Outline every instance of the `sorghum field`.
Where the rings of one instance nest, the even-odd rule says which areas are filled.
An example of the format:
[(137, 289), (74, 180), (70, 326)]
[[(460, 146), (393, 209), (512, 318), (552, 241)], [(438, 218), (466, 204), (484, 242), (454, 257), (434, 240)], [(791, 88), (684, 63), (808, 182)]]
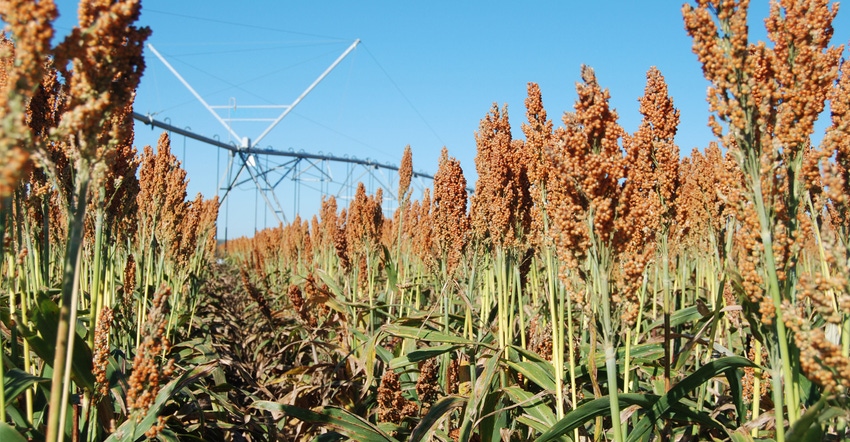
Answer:
[[(647, 440), (819, 441), (849, 438), (850, 311), (850, 65), (843, 63), (844, 47), (830, 45), (837, 6), (821, 0), (776, 0), (765, 22), (769, 42), (748, 42), (746, 0), (697, 0), (682, 7), (684, 24), (710, 86), (707, 99), (716, 140), (684, 156), (675, 143), (679, 115), (661, 72), (650, 68), (640, 106), (643, 121), (636, 133), (626, 133), (591, 67), (581, 68), (575, 105), (557, 124), (547, 116), (537, 84), (529, 83), (521, 138), (513, 138), (507, 108), (494, 105), (483, 117), (475, 136), (477, 183), (467, 183), (459, 163), (444, 148), (433, 185), (420, 201), (411, 199), (412, 151), (408, 148), (401, 159), (398, 211), (384, 215), (381, 194), (368, 195), (362, 184), (348, 208), (327, 197), (318, 215), (218, 246), (216, 240), (217, 200), (186, 197), (186, 177), (164, 134), (155, 148), (135, 149), (130, 111), (143, 69), (142, 46), (150, 31), (136, 26), (140, 0), (82, 0), (79, 26), (53, 46), (53, 1), (3, 0), (0, 9), (7, 35), (0, 42), (0, 261), (0, 437), (1, 441), (268, 440), (640, 441)], [(829, 122), (825, 133), (814, 133), (817, 117)]]

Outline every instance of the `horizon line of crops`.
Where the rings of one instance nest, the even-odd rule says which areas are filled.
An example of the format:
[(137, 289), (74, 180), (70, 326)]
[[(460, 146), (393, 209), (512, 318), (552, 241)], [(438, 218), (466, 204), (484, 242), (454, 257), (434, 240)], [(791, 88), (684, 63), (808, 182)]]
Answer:
[[(507, 110), (494, 104), (476, 131), (478, 181), (470, 198), (459, 163), (443, 149), (433, 187), (418, 202), (408, 199), (410, 165), (400, 169), (399, 208), (390, 219), (381, 214), (381, 193), (369, 196), (361, 184), (347, 209), (328, 197), (318, 215), (227, 243), (230, 258), (242, 266), (245, 287), (265, 288), (255, 296), (271, 306), (269, 316), (295, 316), (300, 325), (287, 330), (294, 362), (286, 379), (290, 399), (259, 401), (255, 406), (282, 416), (278, 427), (291, 429), (291, 438), (325, 433), (324, 438), (496, 440), (640, 440), (646, 437), (734, 440), (816, 440), (846, 437), (850, 380), (850, 299), (848, 295), (848, 157), (850, 146), (850, 71), (841, 59), (844, 48), (829, 46), (837, 7), (824, 1), (774, 2), (766, 24), (771, 45), (748, 42), (747, 1), (700, 1), (684, 7), (685, 25), (710, 85), (708, 98), (717, 141), (683, 159), (674, 141), (679, 117), (660, 71), (650, 68), (640, 109), (643, 119), (636, 133), (625, 133), (592, 69), (583, 66), (574, 111), (565, 113), (559, 128), (548, 119), (537, 84), (529, 84), (523, 140), (513, 138)], [(811, 142), (816, 119), (829, 103), (831, 121), (819, 146)], [(329, 375), (313, 376), (309, 367), (327, 364), (346, 369)], [(336, 397), (330, 390), (343, 386), (346, 394)], [(326, 349), (317, 357), (318, 336)], [(411, 164), (409, 146), (401, 164)], [(298, 363), (301, 352), (314, 355)]]

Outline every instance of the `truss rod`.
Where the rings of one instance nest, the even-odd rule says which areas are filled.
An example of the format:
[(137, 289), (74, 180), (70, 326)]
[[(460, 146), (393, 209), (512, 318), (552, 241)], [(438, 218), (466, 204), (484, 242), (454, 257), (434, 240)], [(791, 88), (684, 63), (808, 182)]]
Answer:
[(252, 143), (254, 145), (259, 144), (264, 137), (284, 118), (322, 81), (351, 51), (353, 51), (360, 42), (358, 38), (338, 58), (304, 91), (287, 108), (272, 122), (270, 126), (254, 139)]
[(132, 114), (134, 119), (152, 127), (160, 128), (170, 132), (173, 132), (183, 136), (234, 152), (238, 150), (237, 146), (230, 144), (192, 132), (188, 130), (154, 119), (151, 115), (144, 115), (134, 111)]
[[(274, 149), (263, 149), (251, 147), (247, 148), (240, 148), (233, 144), (230, 144), (201, 135), (195, 133), (155, 119), (149, 115), (144, 115), (137, 112), (133, 112), (134, 119), (148, 125), (169, 131), (209, 144), (225, 149), (232, 152), (240, 152), (265, 155), (289, 157), (318, 160), (325, 160), (381, 168), (389, 170), (398, 171), (399, 167), (391, 164), (387, 164), (368, 159), (362, 159), (324, 154), (322, 155), (301, 152), (283, 151)], [(432, 175), (414, 171), (412, 176), (434, 180)]]
[(238, 140), (243, 139), (238, 135), (232, 129), (210, 106), (178, 72), (154, 47), (152, 44), (147, 44), (148, 47), (165, 65), (181, 82), (210, 113), (227, 129), (230, 134)]

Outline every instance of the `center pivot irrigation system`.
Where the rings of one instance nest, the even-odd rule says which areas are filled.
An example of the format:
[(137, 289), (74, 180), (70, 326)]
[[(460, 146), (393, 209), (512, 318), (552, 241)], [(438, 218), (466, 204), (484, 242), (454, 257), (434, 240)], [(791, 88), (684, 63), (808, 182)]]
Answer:
[[(360, 42), (358, 38), (290, 104), (274, 105), (240, 105), (238, 108), (280, 110), (276, 118), (238, 118), (222, 117), (219, 111), (236, 108), (235, 99), (230, 105), (211, 106), (152, 45), (148, 44), (148, 48), (195, 97), (238, 143), (229, 143), (193, 132), (156, 119), (150, 114), (133, 113), (133, 117), (144, 124), (163, 129), (228, 151), (230, 156), (227, 168), (220, 178), (218, 186), (219, 199), (222, 204), (234, 188), (252, 183), (278, 222), (289, 223), (275, 189), (285, 181), (295, 182), (295, 189), (291, 194), (296, 212), (300, 198), (301, 182), (319, 183), (318, 191), (325, 195), (333, 195), (340, 200), (351, 196), (358, 182), (368, 177), (371, 185), (383, 187), (384, 203), (397, 203), (396, 183), (389, 180), (385, 172), (398, 172), (398, 166), (355, 157), (299, 151), (256, 147), (339, 63), (355, 49)], [(242, 136), (234, 130), (231, 123), (236, 122), (270, 122), (267, 128), (253, 139)], [(432, 175), (413, 172), (414, 182), (422, 190), (426, 185), (424, 180), (434, 180)], [(331, 164), (345, 164), (346, 171), (342, 179), (334, 179)], [(270, 165), (269, 157), (277, 159)]]

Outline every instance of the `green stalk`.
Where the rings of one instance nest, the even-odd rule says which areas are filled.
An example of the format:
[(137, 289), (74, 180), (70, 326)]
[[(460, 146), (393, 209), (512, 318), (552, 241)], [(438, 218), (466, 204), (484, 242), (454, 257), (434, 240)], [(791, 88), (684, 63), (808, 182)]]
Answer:
[(449, 333), (449, 323), (450, 305), (449, 292), (450, 280), (447, 273), (446, 261), (442, 260), (440, 264), (443, 275), (443, 284), (440, 291), (442, 315), (443, 329), (443, 333)]
[[(508, 351), (508, 345), (510, 344), (509, 329), (509, 303), (506, 284), (506, 261), (504, 251), (501, 247), (497, 247), (495, 261), (495, 292), (497, 305), (499, 336), (499, 345), (504, 353), (505, 360), (510, 360), (510, 355)], [(503, 369), (500, 373), (501, 387), (507, 387), (507, 374)]]
[[(576, 354), (575, 341), (573, 338), (575, 335), (572, 310), (572, 299), (566, 295), (564, 285), (559, 285), (558, 296), (559, 300), (558, 311), (560, 318), (564, 318), (565, 306), (566, 303), (567, 332), (570, 337), (568, 344), (568, 348), (569, 356), (568, 363), (570, 379), (570, 387), (571, 399), (574, 410), (578, 405), (576, 383), (576, 370), (575, 366)], [(558, 323), (559, 330), (557, 346), (562, 349), (564, 348), (564, 342), (565, 338), (562, 323)], [(579, 441), (579, 432), (577, 427), (574, 431), (573, 441)], [(561, 363), (561, 370), (563, 374), (563, 363)]]
[[(144, 319), (147, 313), (147, 304), (149, 292), (148, 287), (150, 287), (152, 277), (153, 265), (152, 266), (154, 247), (154, 232), (152, 228), (146, 245), (143, 246), (143, 250), (147, 249), (144, 260), (143, 271), (142, 297), (140, 298), (138, 306), (136, 310), (137, 314), (136, 321), (136, 341), (135, 346), (138, 347), (141, 341), (141, 335), (143, 328)], [(156, 216), (151, 222), (151, 227), (155, 226), (156, 222)], [(143, 239), (148, 236), (142, 236)]]
[(611, 258), (606, 246), (598, 243), (599, 239), (595, 237), (592, 222), (593, 218), (592, 214), (589, 218), (589, 227), (591, 246), (589, 257), (590, 261), (590, 270), (595, 299), (601, 303), (601, 317), (603, 332), (603, 342), (606, 368), (607, 388), (608, 388), (613, 438), (617, 442), (624, 441), (624, 435), (620, 419), (616, 350), (614, 346), (614, 332), (611, 307), (609, 272)]
[(850, 315), (846, 314), (843, 316), (842, 339), (842, 356), (846, 358), (850, 356)]
[[(643, 279), (639, 293), (638, 302), (639, 302), (638, 315), (635, 323), (634, 338), (632, 343), (630, 339), (631, 329), (627, 329), (626, 348), (626, 359), (624, 362), (624, 393), (628, 393), (630, 390), (629, 380), (630, 376), (630, 347), (638, 345), (640, 336), (641, 324), (643, 317), (646, 295), (646, 291), (648, 283), (647, 269), (644, 269), (643, 275)], [(637, 380), (636, 382), (636, 389), (637, 387)]]
[[(66, 352), (65, 357), (66, 364), (64, 368), (63, 379), (63, 385), (66, 387), (62, 389), (61, 408), (59, 423), (66, 422), (70, 393), (72, 364), (75, 340), (74, 339), (76, 333), (75, 326), (77, 322), (77, 315), (78, 309), (72, 309), (69, 321), (70, 327), (68, 331)], [(71, 303), (75, 306), (79, 305), (81, 291), (79, 287), (82, 274), (80, 270), (81, 259), (78, 259), (75, 275), (74, 288)], [(63, 430), (58, 433), (58, 442), (62, 442), (65, 434)], [(78, 435), (72, 433), (72, 440), (76, 440)], [(82, 250), (80, 250), (80, 255), (82, 254)]]
[[(0, 266), (2, 265), (2, 261), (4, 257), (5, 225), (6, 214), (4, 208), (6, 207), (5, 202), (0, 202)], [(0, 423), (6, 423), (6, 407), (5, 388), (0, 388)], [(0, 385), (5, 385), (4, 363), (0, 362)], [(2, 333), (0, 333), (0, 358), (1, 360), (4, 356)]]
[[(34, 277), (28, 279), (27, 288), (22, 290), (20, 323), (22, 327), (29, 329), (28, 310), (31, 294), (38, 288), (38, 283), (41, 279), (41, 275), (37, 275), (40, 271), (41, 266), (38, 262), (38, 253), (29, 253), (27, 261), (27, 273)], [(33, 405), (33, 394), (38, 386), (34, 385), (32, 387), (25, 390), (25, 405), (27, 418), (27, 422), (32, 425), (34, 412)], [(35, 374), (31, 366), (29, 341), (25, 338), (22, 343), (23, 345), (23, 357), (24, 371), (30, 374)], [(28, 230), (27, 235), (27, 242), (30, 250), (35, 251), (33, 244), (32, 237)], [(10, 312), (14, 318), (14, 312), (15, 302), (10, 302)]]
[[(761, 378), (762, 374), (760, 368), (756, 368), (753, 377), (753, 396), (751, 412), (751, 421), (757, 420), (760, 414), (760, 402)], [(755, 339), (755, 346), (754, 350), (755, 352), (754, 363), (760, 366), (762, 362), (761, 353), (762, 355), (761, 342)], [(753, 428), (750, 435), (754, 438), (758, 436), (758, 428)]]
[[(798, 409), (791, 404), (799, 403), (795, 400), (795, 388), (797, 381), (792, 372), (791, 365), (791, 356), (788, 344), (788, 336), (782, 312), (782, 299), (779, 284), (779, 280), (776, 270), (776, 260), (773, 252), (772, 233), (772, 228), (762, 194), (760, 178), (756, 176), (752, 181), (755, 204), (761, 227), (760, 233), (764, 249), (765, 269), (767, 276), (768, 290), (775, 309), (775, 322), (780, 353), (779, 355), (780, 361), (772, 360), (781, 364), (781, 369), (775, 370), (774, 379), (778, 378), (781, 373), (784, 378), (785, 382), (781, 382), (781, 378), (774, 382), (774, 386), (779, 388), (784, 394), (784, 398), (787, 403), (787, 414), (789, 427), (795, 423), (798, 417)], [(784, 425), (777, 415), (777, 440), (781, 442), (780, 433), (784, 440), (784, 428), (780, 430)], [(776, 403), (776, 409), (781, 413), (783, 408), (781, 401)]]
[(775, 427), (776, 431), (776, 442), (785, 442), (785, 426), (782, 417), (778, 415), (783, 411), (783, 393), (787, 387), (783, 386), (783, 382), (781, 378), (782, 369), (777, 366), (781, 364), (781, 362), (776, 361), (776, 356), (774, 352), (768, 356), (771, 358), (771, 381), (773, 389), (772, 394), (774, 402), (774, 412), (776, 423)]
[(103, 237), (104, 233), (103, 231), (104, 211), (102, 201), (96, 210), (95, 229), (95, 242), (93, 254), (94, 261), (92, 271), (92, 289), (90, 293), (92, 300), (91, 304), (90, 317), (91, 332), (88, 336), (89, 347), (94, 349), (94, 335), (93, 331), (100, 316), (100, 311), (103, 306), (102, 281), (105, 277), (102, 270), (102, 261), (103, 255), (102, 251)]
[(518, 265), (513, 265), (513, 273), (514, 277), (512, 286), (515, 288), (512, 292), (518, 318), (521, 347), (526, 350), (528, 349), (525, 323), (525, 315), (523, 306), (525, 305), (523, 298), (523, 293), (521, 285), (520, 270)]
[[(421, 288), (419, 284), (414, 285), (414, 292), (411, 294), (414, 298), (413, 303), (408, 303), (415, 309), (411, 312), (411, 307), (408, 307), (407, 311), (407, 315), (412, 316), (420, 310), (421, 306)], [(422, 281), (423, 277), (424, 271), (420, 265), (417, 271), (417, 281)]]
[(369, 320), (368, 329), (370, 335), (374, 334), (374, 325), (375, 321), (374, 310), (374, 285), (372, 257), (367, 245), (365, 252), (367, 268), (366, 266), (367, 278), (367, 293), (369, 308), (368, 322)]
[[(0, 388), (0, 423), (6, 423), (6, 405), (5, 388)], [(0, 363), (0, 380), (5, 386), (5, 379), (4, 364)], [(4, 356), (3, 355), (3, 341), (2, 334), (0, 334), (0, 357)], [(2, 250), (1, 246), (0, 250)]]
[(495, 290), (493, 280), (494, 267), (492, 263), (492, 258), (486, 254), (481, 257), (484, 262), (483, 266), (484, 272), (483, 278), (481, 282), (481, 297), (482, 303), (479, 328), (482, 330), (489, 330), (489, 324), (487, 324), (488, 317), (493, 301), (492, 297)]
[(618, 393), (618, 384), (616, 351), (614, 347), (614, 335), (611, 314), (611, 308), (610, 295), (607, 288), (608, 281), (607, 274), (600, 272), (601, 279), (599, 287), (601, 290), (600, 295), (602, 306), (603, 339), (606, 365), (606, 371), (611, 411), (611, 417), (613, 437), (616, 442), (620, 442), (624, 440), (624, 435), (619, 417), (620, 411)]
[[(476, 279), (476, 256), (473, 254), (471, 266), (470, 264), (466, 294), (468, 299), (469, 294), (474, 290)], [(465, 303), (466, 309), (465, 327), (468, 327), (467, 336), (470, 341), (474, 340), (472, 312), (472, 306), (471, 301)]]
[[(0, 202), (0, 267), (2, 267), (2, 262), (5, 257), (5, 238), (7, 214), (7, 209), (11, 203), (11, 197), (5, 197)], [(0, 387), (0, 423), (6, 423), (6, 406), (5, 389)], [(0, 385), (5, 385), (4, 364), (1, 362), (4, 355), (3, 346), (2, 334), (0, 334)]]
[[(409, 192), (405, 192), (398, 197), (401, 198), (401, 203), (398, 209), (399, 216), (399, 220), (397, 228), (396, 249), (396, 255), (395, 259), (396, 269), (396, 277), (398, 283), (404, 283), (403, 276), (404, 275), (402, 263), (402, 248), (404, 217), (404, 213), (408, 200)], [(389, 314), (388, 317), (392, 317), (392, 313), (396, 299), (396, 287), (388, 287), (387, 292), (389, 296), (387, 301)], [(389, 283), (389, 277), (386, 282)], [(400, 311), (396, 312), (401, 315)]]
[[(42, 249), (42, 276), (44, 285), (49, 285), (50, 277), (50, 254), (51, 250), (50, 243), (50, 218), (49, 213), (50, 207), (47, 198), (42, 198), (42, 217), (43, 221), (42, 226), (42, 234), (43, 238)], [(2, 231), (0, 228), (0, 240), (3, 236)], [(2, 250), (0, 250), (0, 256), (2, 256)]]
[[(548, 299), (553, 346), (552, 347), (552, 360), (555, 372), (556, 392), (556, 415), (559, 421), (564, 417), (564, 390), (563, 386), (564, 376), (564, 368), (563, 363), (564, 359), (563, 348), (563, 317), (558, 315), (558, 300), (563, 306), (563, 292), (559, 291), (561, 299), (557, 299), (555, 286), (554, 263), (553, 255), (551, 247), (545, 246), (545, 254), (548, 290)], [(570, 351), (570, 361), (572, 361), (572, 348)]]
[(72, 321), (76, 318), (78, 291), (80, 275), (79, 270), (82, 247), (82, 234), (84, 225), (86, 208), (86, 197), (90, 179), (87, 161), (83, 160), (77, 172), (76, 189), (74, 193), (76, 206), (70, 220), (68, 242), (64, 262), (61, 303), (57, 328), (56, 344), (54, 357), (46, 440), (47, 442), (60, 441), (64, 434), (60, 426), (67, 412), (68, 400), (62, 401), (70, 386), (66, 380), (70, 372), (70, 360), (68, 354), (73, 352), (73, 336), (75, 332)]
[(670, 390), (670, 381), (671, 375), (670, 371), (671, 359), (671, 336), (670, 323), (671, 307), (670, 296), (669, 253), (668, 249), (667, 238), (662, 236), (661, 244), (662, 260), (661, 266), (662, 280), (661, 282), (662, 286), (663, 310), (662, 312), (664, 320), (664, 360), (663, 364), (664, 370), (664, 380), (665, 392)]

